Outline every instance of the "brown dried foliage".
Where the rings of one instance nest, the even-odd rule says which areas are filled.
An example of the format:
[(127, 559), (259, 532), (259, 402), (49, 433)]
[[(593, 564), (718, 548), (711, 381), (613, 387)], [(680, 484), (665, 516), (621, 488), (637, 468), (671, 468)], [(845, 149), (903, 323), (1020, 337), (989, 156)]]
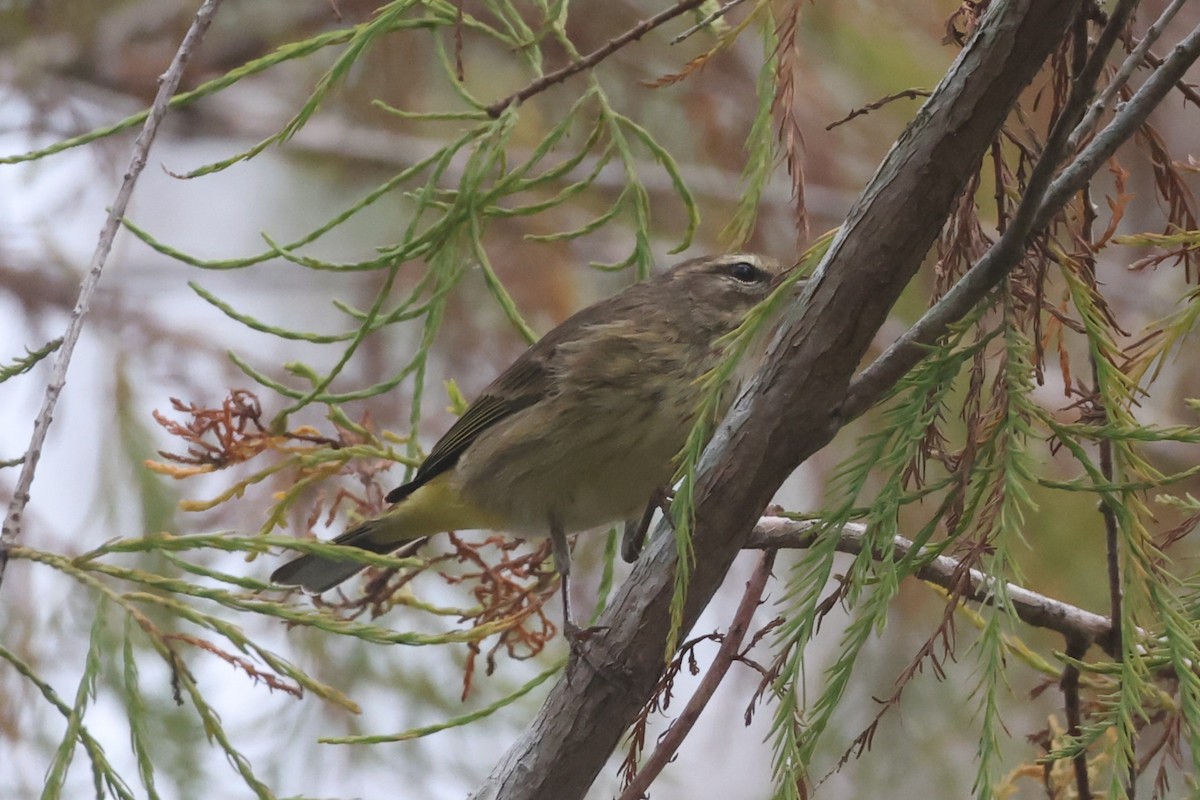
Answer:
[[(516, 660), (538, 656), (559, 631), (544, 609), (559, 585), (556, 577), (545, 567), (551, 551), (548, 540), (531, 550), (518, 541), (496, 536), (474, 544), (450, 534), (451, 552), (434, 553), (413, 569), (365, 569), (360, 592), (349, 595), (339, 590), (334, 600), (314, 596), (313, 604), (345, 618), (377, 618), (401, 605), (413, 612), (431, 613), (430, 609), (413, 597), (409, 585), (422, 576), (429, 576), (450, 586), (465, 587), (474, 604), (467, 609), (441, 610), (473, 630), (484, 626), (497, 633), (485, 651), (482, 641), (470, 641), (463, 679), (463, 697), (470, 693), (479, 655), (484, 655), (487, 675), (493, 674), (500, 650)], [(186, 443), (184, 453), (161, 453), (171, 464), (150, 464), (156, 470), (180, 479), (241, 464), (270, 452), (283, 459), (378, 442), (369, 416), (362, 420), (364, 435), (338, 427), (334, 439), (307, 427), (275, 435), (264, 425), (261, 401), (252, 391), (235, 390), (215, 409), (172, 398), (173, 409), (187, 416), (180, 422), (155, 411), (154, 417), (166, 430)], [(348, 504), (353, 518), (381, 513), (387, 488), (381, 480), (392, 462), (384, 458), (370, 459), (358, 458), (309, 463), (296, 458), (294, 481), (315, 475), (322, 479), (305, 515), (304, 530), (310, 532), (320, 521), (332, 526)], [(248, 671), (247, 667), (203, 642), (189, 641)], [(337, 476), (353, 475), (361, 490), (330, 481)]]
[(466, 588), (475, 605), (462, 609), (443, 609), (433, 613), (452, 616), (469, 631), (486, 627), (500, 630), (485, 648), (482, 640), (470, 640), (463, 676), (463, 700), (471, 693), (479, 656), (484, 655), (486, 676), (495, 673), (498, 653), (502, 651), (517, 661), (537, 657), (557, 635), (558, 629), (546, 611), (546, 604), (558, 594), (559, 578), (547, 568), (552, 548), (548, 539), (531, 551), (523, 541), (493, 535), (480, 542), (468, 542), (451, 532), (446, 538), (453, 550), (426, 556), (420, 565), (409, 569), (391, 568), (367, 568), (360, 593), (351, 596), (339, 591), (335, 600), (313, 597), (313, 603), (346, 618), (367, 617), (374, 620), (401, 605), (413, 612), (432, 613), (414, 594), (408, 587), (424, 575), (447, 585)]
[(171, 435), (181, 439), (186, 443), (186, 451), (182, 454), (159, 451), (160, 456), (182, 467), (175, 468), (156, 462), (146, 462), (154, 471), (180, 478), (221, 469), (250, 461), (262, 453), (273, 450), (285, 450), (290, 443), (303, 442), (307, 447), (317, 446), (337, 449), (351, 443), (347, 441), (344, 432), (336, 439), (323, 436), (309, 426), (278, 434), (271, 433), (263, 423), (261, 400), (250, 390), (235, 389), (215, 408), (185, 402), (177, 398), (169, 398), (174, 410), (189, 417), (183, 422), (172, 420), (158, 410), (152, 412), (155, 421)]
[(283, 681), (277, 674), (260, 670), (249, 659), (230, 653), (206, 639), (182, 633), (163, 634), (163, 641), (179, 641), (210, 653), (246, 674), (253, 682), (265, 684), (270, 690), (279, 690), (298, 698), (303, 697), (303, 690), (297, 685)]
[[(1090, 349), (1113, 366), (1129, 370), (1129, 363), (1154, 347), (1165, 331), (1154, 329), (1134, 338), (1123, 328), (1094, 271), (1096, 255), (1112, 245), (1134, 197), (1127, 170), (1114, 158), (1108, 166), (1112, 189), (1103, 197), (1109, 214), (1098, 232), (1092, 229), (1097, 220), (1086, 197), (1057, 218), (1006, 281), (999, 299), (999, 317), (985, 317), (974, 334), (975, 346), (1003, 330), (1017, 330), (1033, 344), (1032, 363), (1036, 383), (1045, 383), (1047, 352), (1058, 362), (1069, 403), (1060, 411), (1075, 411), (1078, 423), (1102, 424), (1106, 419), (1097, 387), (1080, 379), (1092, 371), (1072, 368), (1072, 352)], [(1086, 36), (1073, 38), (1052, 60), (1045, 85), (1018, 107), (988, 155), (986, 173), (994, 183), (985, 189), (982, 170), (968, 182), (937, 243), (930, 304), (941, 298), (986, 251), (1005, 228), (1017, 200), (1024, 194), (1029, 173), (1044, 148), (1044, 119), (1054, 119), (1066, 103), (1072, 71), (1087, 57), (1070, 49), (1088, 42)], [(959, 425), (950, 427), (939, 411), (925, 431), (920, 447), (902, 477), (907, 488), (926, 485), (930, 466), (936, 464), (954, 480), (935, 513), (947, 535), (955, 537), (954, 550), (965, 574), (993, 549), (988, 533), (996, 529), (1005, 491), (1001, 481), (988, 488), (986, 498), (968, 519), (963, 505), (983, 447), (1012, 412), (1006, 372), (1017, 367), (1008, 363), (1004, 348), (990, 344), (978, 349), (966, 377)], [(1161, 136), (1149, 125), (1142, 126), (1135, 143), (1152, 170), (1154, 190), (1165, 219), (1165, 234), (1197, 229), (1195, 200), (1184, 177), (1190, 165), (1173, 161)], [(906, 684), (927, 664), (939, 676), (945, 659), (954, 657), (953, 609), (962, 598), (962, 590), (950, 592), (942, 620), (897, 678), (894, 695), (877, 700), (883, 708), (845, 751), (837, 768), (869, 749), (881, 718), (899, 699)], [(1100, 341), (1082, 348), (1086, 331), (1063, 281), (1055, 277), (1052, 265), (1077, 277), (1085, 289), (1089, 310), (1115, 348), (1105, 348)], [(1183, 245), (1148, 255), (1130, 264), (1132, 270), (1167, 264), (1183, 266), (1185, 279), (1195, 283), (1197, 248)], [(946, 20), (947, 41), (964, 43), (987, 3), (965, 2)], [(1159, 536), (1162, 545), (1172, 544), (1200, 523), (1200, 515), (1193, 515)], [(985, 222), (980, 213), (980, 199), (990, 194), (995, 220)], [(1166, 733), (1152, 751), (1164, 750), (1177, 716), (1164, 723)], [(900, 93), (850, 115), (849, 119), (899, 97)], [(834, 603), (842, 591), (837, 588), (828, 600)], [(1144, 756), (1141, 770), (1149, 769), (1148, 755)], [(1161, 769), (1157, 780), (1164, 781), (1168, 772)], [(1179, 87), (1186, 97), (1191, 87)]]
[(647, 731), (651, 715), (665, 713), (669, 708), (673, 698), (674, 683), (686, 665), (689, 672), (693, 676), (699, 674), (699, 667), (694, 650), (700, 644), (707, 641), (720, 642), (721, 634), (714, 632), (684, 642), (663, 672), (650, 699), (639, 713), (630, 730), (628, 751), (619, 769), (622, 779), (622, 788), (628, 787), (637, 773), (640, 758), (645, 749)]
[(799, 53), (796, 38), (801, 6), (800, 0), (793, 0), (790, 6), (777, 23), (776, 73), (775, 80), (776, 93), (772, 103), (772, 111), (777, 123), (777, 138), (787, 173), (790, 179), (797, 252), (803, 252), (810, 236), (805, 192), (804, 157), (804, 138), (795, 109), (796, 79)]

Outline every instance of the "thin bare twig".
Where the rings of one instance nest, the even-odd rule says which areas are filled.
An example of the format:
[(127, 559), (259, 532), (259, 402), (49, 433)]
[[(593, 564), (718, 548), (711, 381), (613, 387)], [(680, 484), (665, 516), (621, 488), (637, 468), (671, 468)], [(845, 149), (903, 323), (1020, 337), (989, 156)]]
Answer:
[[(1124, 661), (1124, 654), (1122, 625), (1124, 596), (1121, 570), (1120, 537), (1116, 513), (1113, 507), (1114, 498), (1104, 496), (1099, 505), (1105, 532), (1106, 567), (1108, 582), (1110, 609), (1112, 653), (1115, 660)], [(1098, 362), (1094, 347), (1089, 352), (1089, 362), (1091, 370), (1094, 414), (1096, 423), (1101, 426), (1108, 426), (1110, 415), (1101, 395)], [(1114, 481), (1113, 445), (1110, 439), (1102, 438), (1099, 444), (1100, 471), (1105, 481), (1110, 486)], [(1129, 800), (1134, 800), (1136, 792), (1137, 760), (1132, 758), (1125, 788)], [(1090, 274), (1090, 283), (1095, 284), (1095, 261), (1090, 252), (1085, 265)], [(1086, 756), (1082, 751), (1075, 759), (1086, 761)], [(1087, 241), (1091, 240), (1089, 218)], [(1081, 800), (1089, 800), (1081, 791)], [(1078, 730), (1071, 734), (1078, 737)]]
[(1174, 0), (1150, 26), (1145, 33), (1141, 41), (1136, 44), (1135, 48), (1126, 58), (1100, 96), (1091, 106), (1083, 119), (1071, 134), (1068, 141), (1068, 151), (1074, 151), (1082, 140), (1094, 129), (1103, 111), (1109, 107), (1137, 68), (1146, 61), (1151, 46), (1161, 35), (1163, 30), (1187, 0)]
[(768, 549), (763, 555), (746, 585), (746, 589), (714, 660), (684, 709), (661, 739), (652, 754), (620, 796), (618, 800), (637, 800), (644, 796), (650, 785), (673, 758), (737, 656), (755, 612), (759, 605), (775, 559), (775, 550)]
[(888, 95), (868, 105), (853, 110), (844, 117), (826, 125), (825, 130), (829, 131), (859, 116), (865, 115), (872, 111), (877, 110), (899, 99), (905, 99), (928, 98), (932, 94), (929, 90), (919, 89), (910, 89)]
[[(1068, 642), (1076, 641), (1100, 646), (1106, 653), (1112, 654), (1112, 626), (1107, 617), (1062, 602), (1006, 581), (1005, 594), (1020, 620), (1027, 624), (1056, 632), (1064, 636)], [(839, 553), (860, 554), (866, 546), (866, 524), (849, 523), (836, 533), (823, 528), (820, 522), (794, 520), (782, 517), (764, 516), (756, 524), (746, 544), (747, 548), (764, 549), (808, 548), (818, 535), (839, 537), (835, 548)], [(976, 569), (967, 570), (965, 580), (963, 565), (959, 560), (946, 556), (936, 556), (921, 566), (915, 574), (918, 578), (951, 591), (959, 592), (960, 596), (975, 603), (992, 604), (999, 593), (993, 588), (999, 580)], [(901, 560), (909, 554), (915, 545), (910, 540), (898, 536), (893, 539), (894, 559)]]
[(532, 82), (522, 89), (488, 106), (485, 110), (492, 118), (496, 118), (511, 105), (522, 102), (556, 84), (582, 71), (589, 69), (626, 45), (641, 38), (647, 33), (685, 12), (701, 5), (705, 0), (682, 0), (675, 5), (641, 22), (581, 59), (573, 62)]
[[(1082, 725), (1082, 712), (1080, 698), (1080, 670), (1073, 661), (1081, 661), (1088, 647), (1086, 642), (1068, 640), (1066, 654), (1072, 661), (1066, 664), (1060, 681), (1060, 685), (1064, 698), (1064, 712), (1067, 723), (1067, 735), (1077, 740), (1081, 737)], [(1072, 759), (1074, 770), (1078, 797), (1082, 800), (1090, 800), (1093, 796), (1091, 792), (1086, 750), (1081, 750), (1077, 756)]]
[(701, 20), (695, 25), (681, 33), (671, 40), (670, 44), (674, 45), (678, 44), (711, 24), (721, 17), (725, 15), (736, 6), (745, 1), (743, 0), (729, 0), (713, 12)]
[(42, 406), (35, 420), (30, 442), (0, 534), (0, 585), (8, 562), (7, 552), (20, 533), (23, 514), (30, 498), (30, 490), (58, 398), (65, 385), (67, 371), (86, 316), (137, 180), (146, 165), (148, 152), (156, 136), (159, 125), (181, 80), (185, 66), (209, 27), (222, 0), (204, 0), (171, 63), (159, 80), (160, 86), (149, 114), (133, 145), (130, 163), (101, 232), (89, 269), (80, 287), (79, 294), (60, 348), (53, 362)]

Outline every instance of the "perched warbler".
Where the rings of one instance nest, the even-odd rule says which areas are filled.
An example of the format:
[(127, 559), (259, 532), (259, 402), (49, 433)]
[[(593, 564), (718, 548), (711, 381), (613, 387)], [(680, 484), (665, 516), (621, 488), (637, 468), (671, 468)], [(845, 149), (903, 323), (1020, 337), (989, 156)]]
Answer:
[[(522, 537), (551, 536), (556, 568), (562, 577), (566, 631), (577, 631), (570, 618), (567, 583), (570, 563), (567, 534), (641, 516), (648, 523), (652, 506), (664, 497), (704, 392), (700, 379), (719, 363), (723, 351), (716, 341), (736, 328), (752, 307), (767, 296), (783, 271), (777, 263), (756, 255), (734, 254), (691, 259), (585, 308), (554, 328), (488, 385), (434, 447), (411, 481), (388, 493), (389, 509), (339, 535), (333, 542), (383, 554), (438, 532), (462, 529), (494, 529)], [(270, 580), (320, 593), (361, 571), (362, 563), (306, 554), (276, 569)], [(735, 388), (726, 388), (721, 413), (735, 397)]]

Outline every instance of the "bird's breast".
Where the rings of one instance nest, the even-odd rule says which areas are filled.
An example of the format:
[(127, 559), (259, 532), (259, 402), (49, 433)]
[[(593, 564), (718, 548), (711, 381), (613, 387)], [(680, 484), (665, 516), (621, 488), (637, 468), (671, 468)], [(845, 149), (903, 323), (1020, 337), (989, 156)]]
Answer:
[(560, 395), (546, 399), (493, 426), (465, 452), (455, 471), (462, 493), (485, 512), (503, 521), (507, 532), (525, 536), (547, 535), (551, 519), (556, 520), (569, 532), (586, 530), (639, 515), (656, 489), (668, 485), (674, 474), (677, 457), (691, 428), (698, 396), (691, 388), (642, 386), (610, 392), (594, 385), (587, 396)]

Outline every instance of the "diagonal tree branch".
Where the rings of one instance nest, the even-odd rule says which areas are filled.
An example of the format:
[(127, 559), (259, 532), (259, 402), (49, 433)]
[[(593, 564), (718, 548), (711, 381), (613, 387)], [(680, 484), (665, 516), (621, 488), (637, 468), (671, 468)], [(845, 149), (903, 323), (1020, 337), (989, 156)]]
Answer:
[[(1081, 4), (1076, 0), (1053, 3), (1011, 0), (992, 4), (972, 38), (916, 118), (890, 152), (850, 214), (806, 292), (804, 307), (791, 311), (772, 347), (769, 359), (712, 440), (700, 466), (693, 540), (697, 557), (684, 610), (684, 629), (689, 629), (717, 589), (767, 502), (795, 467), (830, 441), (845, 421), (841, 407), (853, 373), (898, 295), (919, 267), (968, 176), (973, 173), (1019, 95), (1063, 37)], [(662, 668), (662, 649), (667, 638), (676, 559), (673, 536), (658, 536), (599, 622), (608, 629), (587, 642), (588, 658), (576, 658), (550, 693), (537, 717), (497, 765), (475, 798), (571, 800), (583, 796), (634, 716), (647, 699)]]
[(1136, 69), (1146, 62), (1150, 49), (1179, 10), (1186, 4), (1188, 0), (1173, 0), (1170, 4), (1147, 29), (1142, 38), (1109, 81), (1100, 97), (1096, 99), (1069, 138), (1068, 149), (1073, 152), (1078, 146), (1094, 129), (1102, 113), (1113, 103)]
[(842, 410), (847, 418), (857, 417), (878, 400), (882, 393), (924, 357), (928, 347), (944, 335), (950, 325), (960, 319), (997, 285), (1022, 256), (1029, 236), (1045, 227), (1053, 216), (1140, 127), (1200, 55), (1200, 26), (1187, 36), (1114, 118), (1070, 164), (1040, 192), (1027, 194), (1020, 205), (1028, 210), (1022, 235), (1012, 234), (1018, 228), (1014, 222), (997, 242), (951, 290), (852, 383)]
[(159, 125), (181, 80), (185, 66), (207, 31), (222, 0), (205, 0), (184, 37), (170, 65), (160, 79), (159, 89), (147, 118), (133, 145), (130, 163), (101, 232), (88, 272), (83, 281), (60, 348), (54, 360), (43, 403), (36, 419), (28, 448), (0, 534), (0, 584), (8, 561), (7, 551), (19, 534), (25, 508), (30, 498), (30, 490), (59, 395), (65, 386), (67, 372), (91, 302), (95, 294), (114, 240), (139, 177), (146, 164), (149, 150), (156, 136)]

